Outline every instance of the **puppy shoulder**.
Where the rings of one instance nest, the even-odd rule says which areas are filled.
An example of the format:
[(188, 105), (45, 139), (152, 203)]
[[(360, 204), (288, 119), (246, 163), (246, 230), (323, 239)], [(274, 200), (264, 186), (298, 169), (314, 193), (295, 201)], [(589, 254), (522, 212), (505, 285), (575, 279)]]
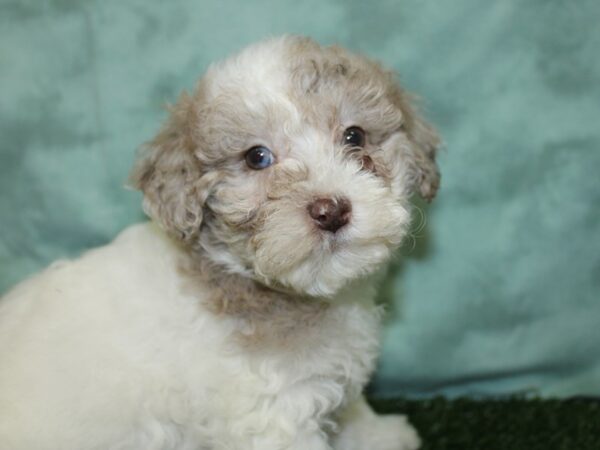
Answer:
[(175, 264), (180, 251), (159, 228), (149, 223), (131, 226), (118, 235), (110, 244), (87, 251), (79, 257), (71, 260), (57, 260), (41, 272), (26, 279), (11, 289), (0, 300), (0, 338), (12, 328), (18, 328), (38, 317), (44, 323), (54, 320), (62, 322), (61, 318), (81, 314), (85, 311), (90, 314), (110, 309), (115, 313), (124, 309), (142, 307), (142, 303), (146, 302), (146, 309), (151, 301), (162, 295), (173, 295), (169, 288), (178, 275)]

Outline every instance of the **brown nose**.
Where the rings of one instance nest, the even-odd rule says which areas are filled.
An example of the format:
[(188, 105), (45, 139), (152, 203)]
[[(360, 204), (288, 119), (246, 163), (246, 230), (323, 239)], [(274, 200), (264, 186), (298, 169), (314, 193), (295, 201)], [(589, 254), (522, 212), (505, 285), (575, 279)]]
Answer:
[(348, 223), (351, 215), (351, 203), (346, 199), (342, 197), (336, 198), (325, 198), (317, 199), (308, 205), (308, 211), (311, 217), (321, 229), (334, 233)]

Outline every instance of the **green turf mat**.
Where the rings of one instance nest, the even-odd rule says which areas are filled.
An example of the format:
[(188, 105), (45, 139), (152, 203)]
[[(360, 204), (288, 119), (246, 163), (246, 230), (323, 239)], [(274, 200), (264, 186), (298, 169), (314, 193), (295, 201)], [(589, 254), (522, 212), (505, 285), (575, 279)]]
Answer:
[(422, 450), (600, 450), (600, 399), (592, 398), (576, 398), (560, 400), (513, 398), (488, 400), (434, 398), (426, 400), (384, 400), (372, 399), (371, 403), (378, 412), (383, 413), (399, 412), (408, 415), (412, 424), (418, 429), (423, 441)]

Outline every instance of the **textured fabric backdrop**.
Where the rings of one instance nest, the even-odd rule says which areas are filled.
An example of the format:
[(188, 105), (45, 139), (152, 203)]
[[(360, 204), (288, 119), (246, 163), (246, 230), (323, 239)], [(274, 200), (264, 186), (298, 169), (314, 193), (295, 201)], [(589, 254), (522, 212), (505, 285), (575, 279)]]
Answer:
[(78, 255), (84, 249), (105, 243), (126, 225), (142, 219), (139, 194), (122, 189), (137, 146), (152, 136), (165, 116), (162, 106), (193, 83), (210, 62), (262, 37), (284, 33), (308, 34), (323, 43), (338, 43), (372, 55), (398, 70), (406, 86), (424, 97), (424, 109), (444, 137), (446, 149), (439, 157), (444, 182), (438, 200), (423, 209), (427, 221), (406, 245), (385, 286), (384, 298), (391, 303), (382, 360), (373, 389), (379, 394), (446, 395), (527, 392), (547, 395), (600, 394), (600, 43), (600, 1), (500, 1), (458, 0), (447, 2), (413, 0), (369, 2), (363, 0), (247, 1), (0, 0), (0, 292), (57, 257)]

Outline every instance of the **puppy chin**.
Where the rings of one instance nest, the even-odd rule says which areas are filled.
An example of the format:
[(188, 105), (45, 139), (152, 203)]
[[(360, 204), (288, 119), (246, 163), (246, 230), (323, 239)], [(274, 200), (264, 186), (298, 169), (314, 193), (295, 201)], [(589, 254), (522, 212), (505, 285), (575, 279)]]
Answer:
[(372, 274), (383, 264), (388, 261), (393, 250), (399, 245), (406, 233), (408, 222), (408, 212), (402, 207), (388, 208), (385, 219), (381, 219), (377, 222), (370, 219), (365, 223), (359, 222), (335, 234), (319, 232), (307, 228), (295, 232), (279, 233), (277, 237), (264, 238), (256, 251), (254, 261), (254, 272), (261, 281), (266, 284), (283, 286), (300, 294), (315, 297), (331, 298), (352, 281)]
[(313, 297), (321, 297), (330, 298), (334, 296), (351, 281), (369, 275), (389, 259), (391, 249), (383, 244), (361, 249), (352, 249), (342, 250), (308, 259), (287, 273), (279, 276), (277, 281), (281, 284), (290, 288), (297, 292)]

